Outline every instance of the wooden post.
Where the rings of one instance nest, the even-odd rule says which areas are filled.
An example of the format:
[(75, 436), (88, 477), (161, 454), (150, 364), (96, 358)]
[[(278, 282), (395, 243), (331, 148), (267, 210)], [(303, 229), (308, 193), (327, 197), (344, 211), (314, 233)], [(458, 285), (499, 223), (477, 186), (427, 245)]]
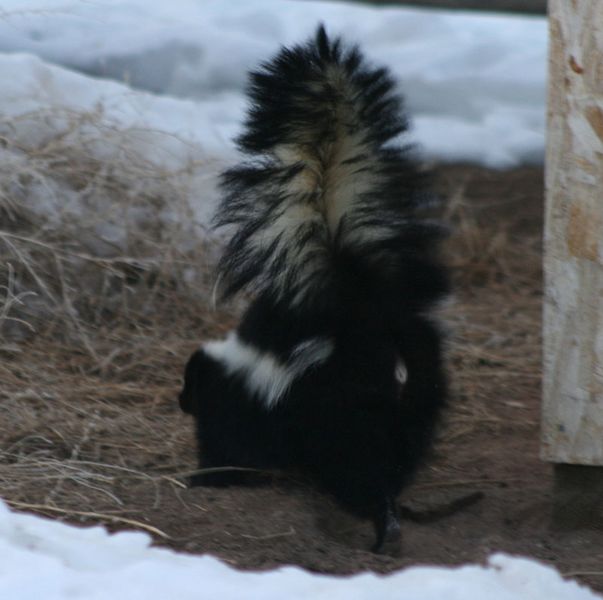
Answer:
[(550, 63), (546, 176), (544, 354), (542, 457), (559, 465), (556, 469), (554, 520), (560, 526), (590, 525), (600, 517), (603, 504), (603, 0), (549, 0)]

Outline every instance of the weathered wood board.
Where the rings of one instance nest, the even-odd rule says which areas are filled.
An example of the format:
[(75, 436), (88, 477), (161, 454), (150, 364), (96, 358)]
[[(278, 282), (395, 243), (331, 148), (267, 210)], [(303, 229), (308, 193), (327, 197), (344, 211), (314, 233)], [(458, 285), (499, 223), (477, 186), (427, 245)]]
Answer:
[(542, 457), (553, 462), (586, 465), (603, 465), (603, 0), (549, 0), (550, 41), (550, 65), (546, 177), (544, 354)]

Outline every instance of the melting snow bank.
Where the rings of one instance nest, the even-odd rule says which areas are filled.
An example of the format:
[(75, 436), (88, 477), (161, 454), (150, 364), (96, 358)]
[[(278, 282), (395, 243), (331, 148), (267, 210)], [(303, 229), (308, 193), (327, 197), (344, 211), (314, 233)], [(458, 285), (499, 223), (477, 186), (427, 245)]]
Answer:
[[(176, 282), (183, 293), (207, 293), (205, 276), (215, 262), (215, 241), (221, 242), (208, 228), (217, 196), (217, 174), (233, 162), (234, 149), (220, 139), (213, 126), (220, 116), (193, 101), (135, 91), (122, 83), (90, 77), (49, 63), (29, 54), (0, 55), (0, 71), (3, 81), (0, 101), (0, 211), (7, 217), (0, 228), (0, 245), (6, 259), (0, 268), (0, 322), (20, 336), (20, 323), (51, 312), (58, 314), (68, 306), (63, 294), (69, 288), (76, 310), (85, 309), (86, 298), (95, 296), (104, 308), (121, 306), (122, 294), (146, 302), (146, 291), (163, 281)], [(127, 279), (133, 268), (143, 288), (132, 289)], [(12, 307), (11, 319), (5, 319), (8, 307)]]
[[(52, 228), (61, 228), (73, 222), (79, 239), (93, 255), (104, 256), (129, 252), (127, 245), (128, 231), (156, 231), (152, 236), (157, 242), (176, 223), (185, 226), (176, 242), (181, 250), (186, 250), (198, 240), (206, 238), (217, 195), (216, 182), (218, 173), (233, 162), (234, 150), (221, 136), (215, 126), (220, 120), (220, 103), (203, 103), (135, 91), (122, 83), (94, 78), (53, 65), (27, 54), (0, 54), (0, 71), (3, 83), (0, 95), (0, 134), (5, 142), (0, 151), (0, 187), (6, 189), (16, 212), (25, 210)], [(86, 185), (82, 187), (82, 178), (87, 178)], [(100, 185), (105, 179), (111, 185)]]
[(27, 514), (12, 512), (0, 500), (0, 597), (15, 600), (42, 598), (49, 600), (77, 599), (148, 600), (175, 598), (179, 600), (221, 599), (274, 600), (305, 598), (320, 599), (443, 600), (595, 600), (600, 597), (574, 582), (564, 581), (556, 571), (532, 560), (499, 554), (491, 557), (487, 566), (466, 566), (458, 568), (414, 567), (386, 576), (367, 573), (345, 578), (316, 575), (291, 567), (260, 573), (243, 572), (232, 569), (213, 557), (183, 555), (169, 550), (150, 547), (151, 539), (147, 534), (135, 532), (108, 534), (103, 527), (81, 528)]
[[(313, 32), (318, 22), (324, 22), (331, 33), (342, 33), (350, 41), (359, 42), (370, 59), (390, 67), (403, 86), (414, 123), (412, 138), (420, 144), (427, 156), (445, 160), (467, 160), (498, 167), (543, 160), (547, 31), (545, 18), (492, 15), (400, 8), (378, 8), (327, 2), (276, 0), (173, 0), (164, 3), (145, 0), (97, 0), (93, 2), (56, 0), (4, 0), (0, 25), (0, 51), (25, 51), (88, 74), (126, 81), (133, 87), (198, 101), (196, 105), (166, 102), (163, 107), (165, 123), (196, 114), (191, 130), (206, 129), (226, 151), (232, 150), (231, 140), (243, 117), (244, 105), (241, 94), (248, 71), (273, 54), (280, 45), (300, 42)], [(113, 101), (120, 101), (125, 93), (121, 90)], [(6, 92), (0, 94), (0, 113)], [(8, 75), (0, 68), (4, 83)]]

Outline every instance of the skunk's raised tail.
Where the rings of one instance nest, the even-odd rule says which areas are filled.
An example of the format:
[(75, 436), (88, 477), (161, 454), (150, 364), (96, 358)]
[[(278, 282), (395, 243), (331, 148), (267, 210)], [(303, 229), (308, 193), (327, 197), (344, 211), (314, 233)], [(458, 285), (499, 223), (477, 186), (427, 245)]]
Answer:
[(406, 146), (395, 145), (393, 140), (407, 129), (400, 98), (394, 92), (394, 84), (386, 70), (368, 65), (356, 47), (345, 48), (339, 39), (330, 40), (321, 26), (314, 39), (306, 44), (283, 50), (250, 77), (249, 95), (251, 100), (245, 132), (238, 140), (240, 149), (251, 156), (249, 161), (224, 173), (222, 183), (225, 195), (217, 216), (218, 225), (234, 225), (234, 234), (224, 254), (220, 267), (226, 297), (252, 283), (254, 290), (270, 294), (276, 300), (292, 306), (309, 303), (330, 296), (345, 263), (386, 278), (418, 250), (428, 252), (442, 229), (415, 216), (425, 201), (423, 179)]

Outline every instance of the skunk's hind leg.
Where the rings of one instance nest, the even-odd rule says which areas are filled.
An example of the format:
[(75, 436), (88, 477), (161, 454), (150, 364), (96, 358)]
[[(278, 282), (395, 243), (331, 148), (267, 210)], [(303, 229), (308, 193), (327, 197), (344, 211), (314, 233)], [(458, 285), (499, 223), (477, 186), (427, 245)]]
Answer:
[(390, 495), (377, 510), (374, 515), (373, 520), (375, 529), (376, 539), (375, 543), (371, 549), (375, 553), (395, 555), (399, 554), (401, 547), (401, 529), (399, 515), (395, 498)]

